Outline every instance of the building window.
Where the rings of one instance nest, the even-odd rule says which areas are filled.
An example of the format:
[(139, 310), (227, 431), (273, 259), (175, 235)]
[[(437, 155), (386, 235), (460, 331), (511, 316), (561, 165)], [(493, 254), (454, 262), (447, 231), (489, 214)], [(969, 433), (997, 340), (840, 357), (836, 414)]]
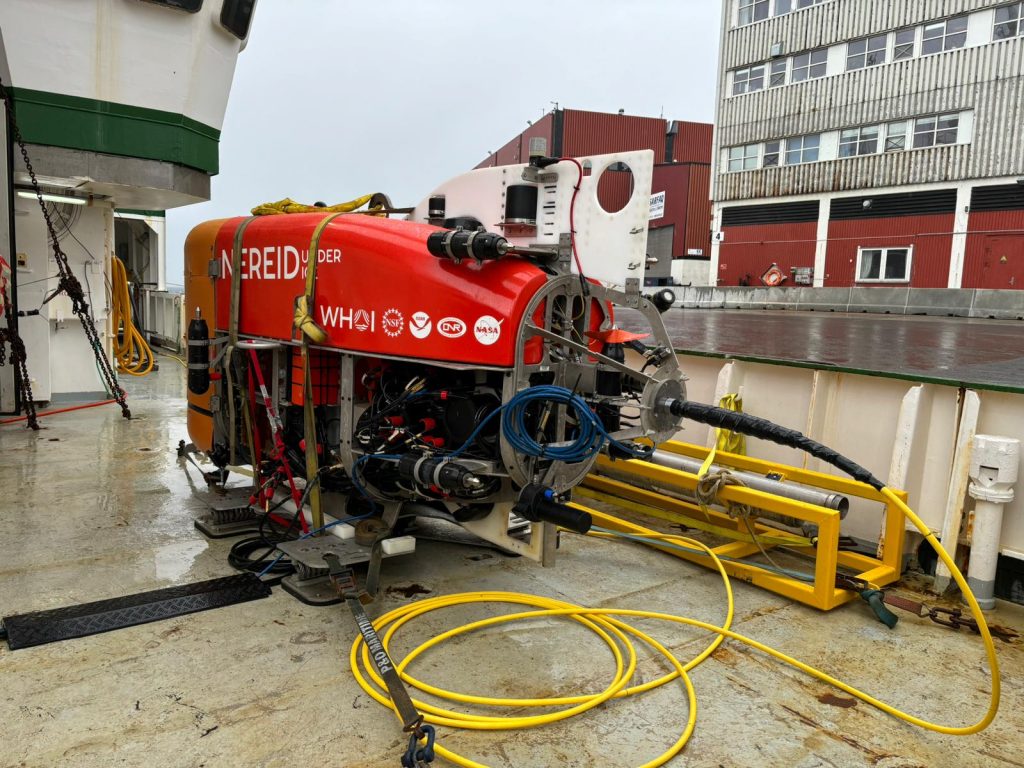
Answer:
[(738, 25), (741, 26), (765, 19), (769, 16), (769, 0), (738, 0)]
[(224, 0), (221, 11), (220, 18), (221, 25), (239, 39), (244, 40), (248, 35), (256, 0)]
[(884, 64), (886, 60), (887, 35), (884, 34), (849, 42), (847, 48), (847, 71)]
[(1000, 40), (1013, 37), (1024, 32), (1024, 25), (1020, 22), (1024, 14), (1024, 2), (1018, 2), (995, 9), (995, 22), (993, 34), (993, 40)]
[(824, 48), (801, 54), (793, 57), (793, 64), (791, 82), (797, 82), (821, 77), (826, 74), (828, 50)]
[(958, 113), (943, 115), (933, 115), (916, 119), (914, 123), (914, 137), (913, 144), (914, 148), (922, 148), (945, 145), (956, 144), (960, 117)]
[(800, 9), (804, 8), (809, 7), (815, 4), (820, 4), (826, 0), (796, 0), (796, 8)]
[(896, 61), (913, 58), (915, 53), (916, 37), (917, 30), (915, 28), (899, 30), (895, 34), (895, 39), (893, 59)]
[(884, 148), (884, 152), (899, 151), (906, 149), (908, 122), (906, 121), (890, 122), (886, 127), (886, 135)]
[(771, 63), (769, 85), (770, 88), (785, 85), (788, 62), (788, 59), (781, 59)]
[(912, 248), (859, 248), (858, 252), (857, 265), (857, 282), (908, 282), (910, 278), (911, 254)]
[(751, 144), (743, 146), (733, 147), (729, 149), (728, 169), (731, 172), (757, 169), (760, 144)]
[(966, 43), (968, 20), (968, 16), (961, 16), (943, 21), (925, 25), (923, 30), (922, 55), (926, 55), (963, 47)]
[(780, 164), (781, 141), (771, 141), (765, 143), (764, 153), (762, 160), (762, 168), (772, 167), (776, 167)]
[(793, 0), (775, 0), (774, 11), (774, 15), (783, 15), (790, 12), (793, 6)]
[(840, 133), (839, 157), (843, 158), (876, 153), (878, 149), (879, 126), (867, 126), (863, 127), (844, 130)]
[(787, 165), (791, 165), (814, 162), (818, 161), (820, 142), (820, 134), (812, 134), (786, 139), (786, 156), (785, 161)]
[(734, 71), (733, 90), (734, 95), (758, 91), (764, 88), (764, 73), (765, 67), (763, 65)]

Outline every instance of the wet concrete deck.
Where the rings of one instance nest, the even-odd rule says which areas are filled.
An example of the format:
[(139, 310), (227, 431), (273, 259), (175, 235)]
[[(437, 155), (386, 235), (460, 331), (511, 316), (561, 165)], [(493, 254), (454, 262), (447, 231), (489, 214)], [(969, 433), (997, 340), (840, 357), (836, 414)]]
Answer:
[[(675, 349), (679, 352), (838, 368), (844, 370), (954, 385), (1024, 392), (1024, 322), (960, 318), (765, 310), (687, 309), (673, 308), (663, 315)], [(647, 328), (638, 313), (622, 312), (621, 324), (628, 328)]]
[[(402, 743), (396, 721), (355, 686), (346, 657), (356, 628), (344, 607), (307, 608), (276, 588), (270, 599), (13, 653), (0, 645), (0, 766), (181, 766), (397, 766)], [(0, 534), (5, 546), (0, 572), (0, 616), (82, 602), (226, 575), (229, 541), (206, 541), (192, 527), (193, 514), (201, 507), (173, 449), (186, 434), (180, 370), (165, 362), (165, 370), (143, 382), (128, 381), (135, 420), (126, 423), (113, 406), (53, 417), (41, 433), (0, 426)], [(1024, 655), (1019, 644), (999, 644), (1005, 690), (1001, 714), (985, 733), (971, 737), (943, 736), (906, 725), (737, 643), (729, 642), (692, 674), (700, 703), (696, 734), (673, 766), (786, 767), (1020, 766), (1024, 700)], [(737, 630), (783, 650), (913, 713), (949, 724), (973, 723), (988, 703), (988, 678), (979, 640), (909, 617), (890, 632), (858, 603), (825, 615), (736, 582)], [(435, 595), (482, 589), (512, 590), (555, 597), (586, 605), (659, 610), (719, 623), (725, 610), (718, 576), (670, 557), (629, 544), (566, 537), (554, 569), (454, 545), (422, 542), (416, 555), (386, 562), (385, 585), (421, 585)], [(611, 657), (598, 640), (565, 622), (541, 621), (486, 631), (443, 647), (416, 665), (423, 679), (459, 690), (515, 696), (599, 690), (611, 674)], [(673, 684), (557, 725), (517, 733), (440, 731), (443, 743), (490, 766), (624, 766), (649, 760), (673, 742), (685, 723), (686, 703), (680, 685)], [(686, 660), (704, 646), (708, 638), (694, 629), (640, 623)], [(420, 633), (398, 637), (398, 649), (480, 613), (455, 608), (418, 622)], [(372, 615), (410, 601), (394, 591), (370, 608)], [(665, 667), (641, 652), (640, 675), (646, 680)], [(1018, 612), (1001, 607), (994, 620), (1021, 628)]]

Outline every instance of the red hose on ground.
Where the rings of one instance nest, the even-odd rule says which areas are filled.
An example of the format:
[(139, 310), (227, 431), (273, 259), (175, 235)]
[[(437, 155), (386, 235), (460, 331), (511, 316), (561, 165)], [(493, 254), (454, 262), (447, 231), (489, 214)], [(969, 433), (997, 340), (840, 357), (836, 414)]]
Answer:
[[(107, 400), (89, 403), (41, 412), (37, 413), (37, 417), (49, 416), (94, 407), (105, 405), (116, 402), (114, 399)], [(0, 420), (0, 425), (11, 424), (26, 420), (27, 415)]]

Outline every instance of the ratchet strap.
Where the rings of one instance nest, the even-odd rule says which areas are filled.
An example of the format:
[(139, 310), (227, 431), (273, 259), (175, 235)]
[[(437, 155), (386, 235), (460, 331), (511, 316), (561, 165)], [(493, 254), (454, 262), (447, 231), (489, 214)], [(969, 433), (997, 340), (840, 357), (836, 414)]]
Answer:
[[(231, 267), (231, 286), (229, 306), (229, 332), (227, 344), (224, 351), (226, 363), (224, 367), (227, 383), (227, 396), (229, 415), (229, 460), (232, 465), (238, 465), (236, 440), (237, 428), (237, 417), (234, 398), (233, 353), (238, 340), (241, 293), (241, 258), (243, 235), (248, 226), (257, 217), (253, 216), (241, 221), (234, 234)], [(247, 439), (252, 439), (247, 428)]]
[(293, 325), (300, 331), (303, 372), (303, 402), (306, 469), (307, 484), (312, 484), (309, 493), (309, 499), (312, 515), (312, 527), (314, 532), (320, 531), (324, 525), (321, 494), (319, 484), (313, 482), (319, 471), (318, 445), (309, 350), (310, 341), (317, 344), (325, 342), (328, 334), (314, 321), (314, 300), (319, 244), (322, 235), (328, 224), (343, 213), (335, 213), (322, 219), (314, 229), (307, 258), (305, 293), (297, 298)]
[[(369, 654), (378, 673), (385, 684), (394, 709), (402, 724), (404, 732), (411, 734), (409, 747), (402, 761), (402, 765), (412, 768), (422, 763), (430, 763), (433, 759), (434, 730), (431, 726), (423, 724), (423, 715), (418, 712), (374, 626), (364, 609), (357, 591), (353, 571), (343, 566), (335, 553), (326, 553), (323, 558), (329, 569), (329, 577), (337, 593), (344, 599), (352, 614)], [(427, 739), (424, 747), (418, 748), (418, 740)]]

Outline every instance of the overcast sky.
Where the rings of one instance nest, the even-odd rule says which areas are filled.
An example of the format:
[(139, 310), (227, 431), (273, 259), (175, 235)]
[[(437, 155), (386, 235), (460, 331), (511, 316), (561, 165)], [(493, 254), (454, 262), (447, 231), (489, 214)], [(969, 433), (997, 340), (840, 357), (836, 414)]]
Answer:
[(558, 103), (561, 107), (612, 112), (710, 122), (713, 116), (721, 1), (715, 0), (381, 0), (367, 4), (346, 0), (259, 0), (247, 48), (240, 54), (220, 142), (220, 174), (213, 178), (211, 201), (168, 212), (167, 281), (174, 286), (183, 283), (182, 242), (193, 225), (208, 219), (246, 214), (255, 204), (287, 197), (309, 203), (321, 199), (331, 205), (373, 191), (387, 192), (396, 205), (414, 205), (438, 183), (469, 169)]

